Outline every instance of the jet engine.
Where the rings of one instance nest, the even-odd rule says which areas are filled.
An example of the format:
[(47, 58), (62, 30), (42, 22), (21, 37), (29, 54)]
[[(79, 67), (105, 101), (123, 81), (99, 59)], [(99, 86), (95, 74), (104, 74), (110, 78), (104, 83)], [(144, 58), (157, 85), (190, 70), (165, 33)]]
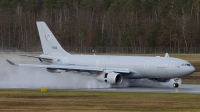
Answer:
[(150, 78), (152, 79), (148, 79), (150, 80), (158, 82), (169, 82), (170, 80), (171, 79), (161, 78)]
[(61, 73), (62, 71), (63, 70), (57, 69), (51, 69), (47, 68), (47, 71), (51, 73)]
[(120, 84), (121, 83), (123, 79), (122, 75), (118, 73), (112, 73), (114, 72), (110, 73), (106, 73), (102, 74), (97, 77), (97, 80), (101, 82), (106, 82), (112, 84)]

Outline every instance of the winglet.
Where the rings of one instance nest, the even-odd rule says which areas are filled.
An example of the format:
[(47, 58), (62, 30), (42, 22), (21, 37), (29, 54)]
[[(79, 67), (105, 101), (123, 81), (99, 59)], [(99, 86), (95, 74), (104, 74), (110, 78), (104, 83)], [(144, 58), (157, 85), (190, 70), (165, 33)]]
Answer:
[(165, 57), (169, 57), (169, 54), (167, 53), (166, 52)]
[(18, 65), (14, 63), (7, 59), (6, 60), (7, 62), (12, 65), (18, 66)]

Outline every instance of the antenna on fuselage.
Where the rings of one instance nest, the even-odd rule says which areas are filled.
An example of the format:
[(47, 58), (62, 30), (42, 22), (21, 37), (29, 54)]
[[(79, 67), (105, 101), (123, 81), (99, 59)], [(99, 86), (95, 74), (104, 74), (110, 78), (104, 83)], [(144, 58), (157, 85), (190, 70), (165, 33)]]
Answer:
[(167, 53), (166, 52), (165, 57), (169, 57), (169, 54)]

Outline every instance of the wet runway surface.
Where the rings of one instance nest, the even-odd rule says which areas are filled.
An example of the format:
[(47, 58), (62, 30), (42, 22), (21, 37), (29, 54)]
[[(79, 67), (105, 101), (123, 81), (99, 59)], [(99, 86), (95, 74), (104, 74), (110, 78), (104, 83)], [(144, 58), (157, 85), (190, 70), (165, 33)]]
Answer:
[[(107, 92), (141, 92), (158, 93), (181, 93), (196, 94), (200, 94), (200, 85), (184, 84), (183, 84), (178, 87), (180, 88), (166, 87), (125, 87), (109, 88), (87, 88), (65, 89), (51, 89), (53, 88), (49, 89), (47, 88), (48, 90), (59, 91), (89, 91), (93, 92), (91, 91)], [(39, 90), (42, 88), (0, 88), (0, 89), (7, 90)]]
[(166, 87), (137, 87), (121, 88), (101, 88), (85, 89), (71, 89), (69, 90), (82, 91), (95, 91), (110, 92), (144, 92), (159, 93), (187, 93), (196, 94), (200, 94), (200, 85), (199, 85), (183, 84), (178, 87), (180, 88)]

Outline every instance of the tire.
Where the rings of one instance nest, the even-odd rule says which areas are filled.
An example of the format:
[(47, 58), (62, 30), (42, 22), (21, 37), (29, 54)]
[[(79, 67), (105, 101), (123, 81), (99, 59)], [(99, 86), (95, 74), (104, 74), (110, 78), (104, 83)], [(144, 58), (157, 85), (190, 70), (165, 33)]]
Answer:
[(175, 83), (174, 82), (173, 87), (177, 88), (179, 85), (178, 83)]

